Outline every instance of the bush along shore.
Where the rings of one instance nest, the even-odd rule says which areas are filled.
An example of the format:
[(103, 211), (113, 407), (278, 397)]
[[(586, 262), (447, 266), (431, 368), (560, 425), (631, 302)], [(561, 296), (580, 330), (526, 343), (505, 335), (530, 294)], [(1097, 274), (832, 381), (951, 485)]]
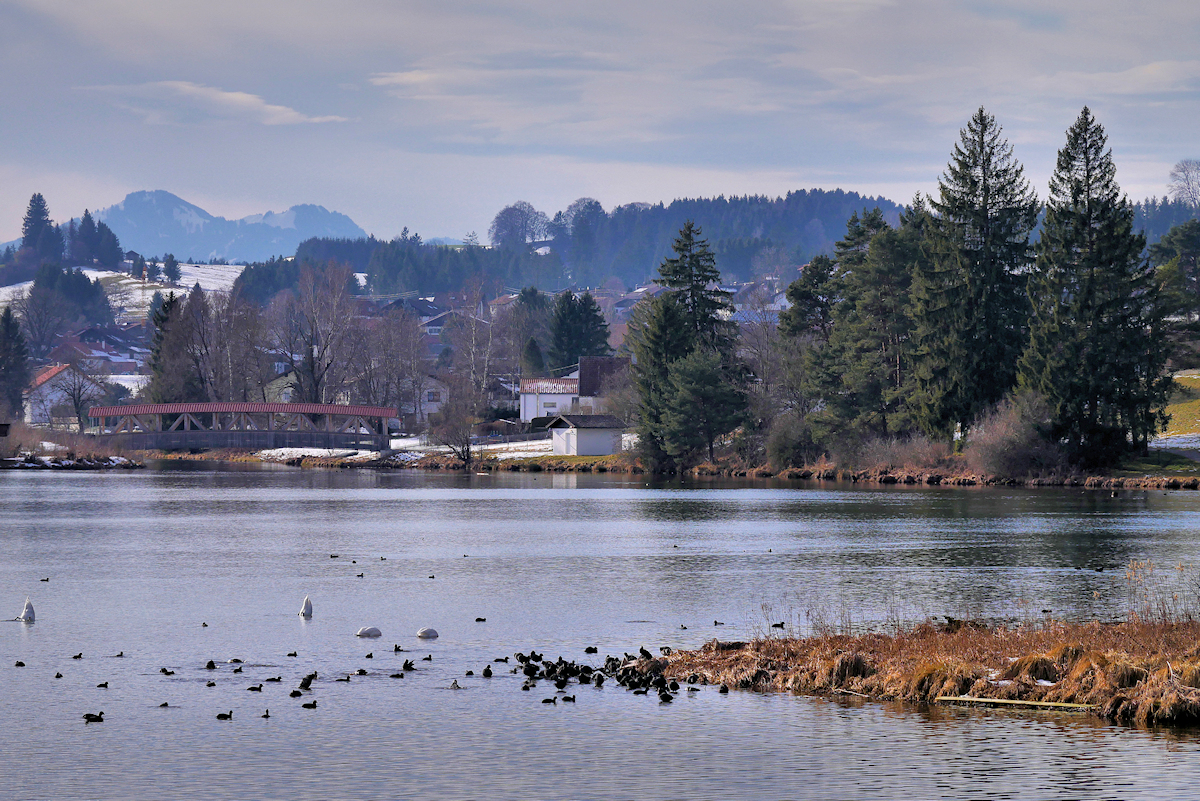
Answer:
[(28, 454), (22, 456), (0, 459), (0, 469), (26, 469), (93, 470), (116, 469), (138, 469), (145, 466), (141, 462), (121, 456), (86, 455), (82, 456), (43, 456)]
[(722, 684), (732, 688), (818, 695), (842, 694), (922, 704), (942, 702), (1025, 702), (1089, 712), (1109, 721), (1149, 726), (1200, 723), (1200, 622), (1047, 623), (1013, 628), (984, 626), (954, 621), (949, 626), (922, 624), (895, 634), (823, 635), (804, 638), (770, 637), (748, 642), (711, 641), (696, 650), (674, 652), (660, 659), (644, 660), (639, 669), (690, 683)]

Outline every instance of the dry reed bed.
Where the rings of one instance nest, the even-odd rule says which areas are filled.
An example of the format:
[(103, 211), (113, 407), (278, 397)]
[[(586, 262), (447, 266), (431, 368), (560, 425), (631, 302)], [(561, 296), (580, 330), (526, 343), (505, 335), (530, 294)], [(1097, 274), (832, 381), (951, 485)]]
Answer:
[(939, 696), (967, 695), (979, 698), (1085, 704), (1106, 720), (1149, 725), (1200, 723), (1200, 622), (1153, 623), (1129, 622), (1117, 624), (1082, 624), (1048, 623), (1036, 627), (988, 628), (965, 625), (953, 630), (924, 624), (899, 634), (825, 635), (806, 638), (766, 638), (747, 643), (722, 643), (714, 639), (698, 650), (674, 652), (659, 663), (665, 674), (684, 680), (694, 675), (713, 683), (763, 691), (788, 691), (807, 694), (855, 693), (878, 699), (930, 704)]

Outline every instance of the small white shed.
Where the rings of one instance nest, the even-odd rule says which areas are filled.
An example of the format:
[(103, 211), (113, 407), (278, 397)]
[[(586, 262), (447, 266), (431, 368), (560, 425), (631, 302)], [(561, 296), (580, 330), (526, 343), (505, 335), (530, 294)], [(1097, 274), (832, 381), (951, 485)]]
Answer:
[(591, 456), (608, 455), (620, 452), (622, 448), (622, 435), (626, 425), (619, 419), (611, 415), (571, 415), (558, 415), (547, 427), (552, 433), (553, 454)]

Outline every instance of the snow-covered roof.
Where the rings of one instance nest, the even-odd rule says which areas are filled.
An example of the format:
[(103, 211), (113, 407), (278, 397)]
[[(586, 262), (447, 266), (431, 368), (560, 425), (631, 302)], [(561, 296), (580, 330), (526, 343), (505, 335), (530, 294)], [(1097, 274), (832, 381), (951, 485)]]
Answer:
[(521, 380), (520, 389), (521, 394), (578, 394), (579, 378), (527, 378)]

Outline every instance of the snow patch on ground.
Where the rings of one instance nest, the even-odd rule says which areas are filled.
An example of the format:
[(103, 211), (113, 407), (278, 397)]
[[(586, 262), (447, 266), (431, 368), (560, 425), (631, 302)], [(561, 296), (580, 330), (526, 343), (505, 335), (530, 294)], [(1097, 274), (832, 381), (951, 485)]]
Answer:
[(483, 453), (501, 460), (517, 458), (552, 455), (552, 440), (547, 439), (523, 442), (509, 443), (503, 443), (483, 446), (481, 449)]
[(259, 451), (256, 456), (265, 461), (286, 461), (298, 458), (343, 458), (356, 457), (361, 453), (369, 453), (351, 449), (294, 448), (276, 448)]

